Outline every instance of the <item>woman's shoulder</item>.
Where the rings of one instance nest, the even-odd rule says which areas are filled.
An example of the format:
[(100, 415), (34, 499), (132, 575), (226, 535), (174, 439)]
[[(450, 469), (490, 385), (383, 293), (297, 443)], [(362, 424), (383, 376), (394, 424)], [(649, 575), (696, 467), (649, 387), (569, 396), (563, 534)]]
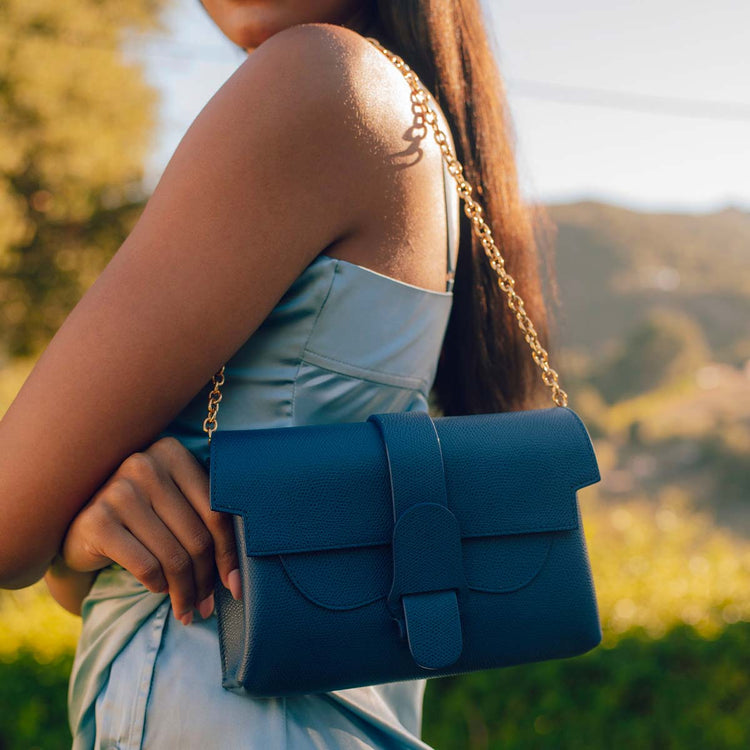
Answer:
[(380, 52), (360, 33), (341, 25), (318, 22), (311, 22), (294, 25), (273, 34), (254, 50), (240, 67), (253, 65), (262, 62), (271, 64), (263, 71), (271, 74), (276, 62), (280, 71), (291, 72), (306, 76), (311, 84), (320, 87), (332, 86), (338, 91), (347, 86), (361, 83), (361, 74), (374, 71), (367, 69), (374, 68), (381, 72), (392, 64), (385, 60)]
[(238, 68), (233, 76), (261, 79), (269, 85), (268, 96), (287, 91), (291, 87), (297, 87), (300, 94), (311, 92), (318, 96), (332, 95), (339, 97), (350, 94), (342, 100), (351, 103), (351, 95), (367, 93), (362, 87), (364, 73), (380, 53), (362, 35), (346, 27), (324, 23), (305, 23), (294, 25), (275, 33), (252, 51)]
[(311, 108), (320, 119), (321, 127), (315, 137), (324, 137), (328, 134), (332, 149), (345, 147), (352, 136), (363, 151), (382, 163), (383, 155), (402, 150), (404, 129), (413, 125), (414, 117), (409, 86), (398, 69), (362, 35), (347, 27), (324, 23), (305, 23), (292, 26), (276, 33), (256, 48), (236, 71), (235, 76), (262, 86), (269, 97), (274, 97), (288, 108), (290, 118), (303, 116)]

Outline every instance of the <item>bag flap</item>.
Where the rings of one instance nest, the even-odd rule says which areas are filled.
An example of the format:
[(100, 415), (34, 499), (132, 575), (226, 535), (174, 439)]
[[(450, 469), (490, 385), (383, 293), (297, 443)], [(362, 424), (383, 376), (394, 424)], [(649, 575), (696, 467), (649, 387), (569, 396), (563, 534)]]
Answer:
[[(369, 421), (248, 430), (216, 431), (211, 444), (211, 508), (243, 516), (245, 524), (246, 553), (252, 556), (285, 554), (391, 544), (394, 519), (385, 449), (376, 425)], [(599, 471), (589, 436), (579, 417), (566, 406), (528, 411), (433, 418), (443, 455), (449, 507), (458, 520), (462, 538), (536, 533), (578, 528), (575, 490), (600, 480)]]

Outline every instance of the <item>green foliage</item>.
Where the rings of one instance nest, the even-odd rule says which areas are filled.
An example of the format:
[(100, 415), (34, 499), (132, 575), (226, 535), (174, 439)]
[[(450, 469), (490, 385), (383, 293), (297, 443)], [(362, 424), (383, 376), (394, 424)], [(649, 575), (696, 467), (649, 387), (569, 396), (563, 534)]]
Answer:
[(714, 639), (703, 638), (687, 625), (677, 626), (660, 639), (652, 640), (635, 631), (625, 636), (612, 649), (598, 648), (580, 657), (532, 664), (431, 681), (427, 690), (423, 725), (425, 741), (442, 750), (579, 750), (583, 748), (637, 748), (641, 750), (726, 750), (750, 747), (750, 675), (746, 668), (750, 639), (750, 623), (729, 626)]
[(81, 619), (69, 613), (57, 604), (49, 594), (45, 582), (40, 582), (32, 586), (18, 590), (0, 591), (0, 660), (12, 661), (15, 653), (33, 653), (37, 659), (43, 662), (51, 662), (74, 651), (80, 632)]
[(0, 749), (5, 750), (60, 750), (71, 747), (71, 736), (68, 728), (66, 702), (68, 677), (72, 664), (72, 656), (68, 653), (47, 661), (40, 661), (37, 654), (24, 650), (18, 652), (12, 660), (0, 660)]
[(5, 0), (0, 6), (0, 354), (29, 356), (41, 349), (126, 236), (144, 199), (140, 189), (144, 159), (152, 128), (156, 93), (146, 84), (140, 65), (125, 61), (120, 46), (122, 32), (134, 28), (144, 29), (158, 25), (157, 12), (165, 0)]
[[(750, 646), (750, 623), (738, 623), (723, 630), (715, 639), (703, 638), (687, 625), (679, 625), (656, 641), (635, 630), (626, 634), (611, 648), (598, 648), (583, 656), (429, 681), (426, 695), (423, 724), (425, 741), (441, 750), (577, 750), (581, 748), (637, 748), (641, 750), (730, 750), (750, 746), (750, 675), (745, 667)], [(10, 661), (0, 661), (0, 747), (4, 750), (54, 750), (71, 745), (65, 717), (66, 683), (72, 661), (67, 655), (42, 664), (29, 651), (21, 651)]]
[(606, 360), (597, 372), (592, 375), (591, 382), (609, 403), (663, 387), (696, 371), (708, 358), (707, 348), (700, 328), (685, 314), (658, 309), (651, 312), (634, 329), (612, 357)]

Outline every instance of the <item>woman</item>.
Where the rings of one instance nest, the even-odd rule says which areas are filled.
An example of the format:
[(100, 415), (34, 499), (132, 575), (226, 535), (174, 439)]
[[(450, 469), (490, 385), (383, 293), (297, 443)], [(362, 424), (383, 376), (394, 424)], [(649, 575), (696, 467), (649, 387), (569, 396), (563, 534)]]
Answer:
[(206, 0), (204, 8), (228, 38), (251, 54), (203, 109), (183, 138), (130, 236), (54, 337), (0, 424), (0, 513), (0, 586), (17, 589), (45, 576), (53, 597), (84, 620), (69, 693), (74, 747), (426, 748), (420, 737), (423, 679), (284, 699), (258, 700), (222, 689), (213, 598), (214, 575), (238, 598), (237, 554), (229, 520), (209, 510), (203, 426), (211, 375), (227, 362), (220, 423), (224, 429), (363, 420), (376, 411), (426, 410), (432, 392), (445, 415), (491, 412), (532, 407), (539, 391), (533, 364), (457, 195), (432, 134), (414, 120), (407, 81), (363, 36), (372, 36), (409, 63), (436, 100), (441, 126), (485, 209), (485, 215), (544, 343), (546, 321), (529, 216), (520, 202), (502, 88), (476, 0), (338, 0), (267, 3)]

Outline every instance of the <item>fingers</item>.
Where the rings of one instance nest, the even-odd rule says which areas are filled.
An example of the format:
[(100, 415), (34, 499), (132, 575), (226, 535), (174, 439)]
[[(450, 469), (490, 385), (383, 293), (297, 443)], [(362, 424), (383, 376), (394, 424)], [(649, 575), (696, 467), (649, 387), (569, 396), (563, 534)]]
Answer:
[[(87, 509), (79, 515), (66, 536), (62, 551), (65, 562), (75, 571), (98, 570), (103, 562), (107, 564), (114, 562), (129, 570), (146, 588), (155, 593), (159, 593), (167, 589), (167, 582), (158, 559), (134, 536), (124, 527), (111, 506), (100, 503)], [(95, 540), (102, 542), (93, 549), (81, 540)]]
[[(194, 558), (181, 540), (190, 524), (182, 517), (175, 520), (168, 525), (152, 506), (153, 498), (147, 495), (142, 484), (136, 484), (123, 476), (109, 488), (106, 498), (99, 502), (100, 512), (107, 508), (113, 528), (100, 536), (102, 552), (114, 561), (131, 571), (136, 578), (153, 591), (163, 591), (167, 587), (175, 616), (182, 621), (191, 619), (192, 611), (196, 603), (196, 567)], [(128, 540), (126, 545), (120, 527), (124, 530), (138, 543), (138, 547)], [(187, 509), (187, 513), (194, 515), (192, 509), (183, 501), (182, 506)], [(118, 557), (126, 556), (128, 564), (124, 564)], [(141, 565), (134, 569), (128, 566), (134, 563)], [(210, 571), (214, 561), (209, 557)], [(154, 571), (151, 557), (157, 563)], [(138, 558), (131, 557), (137, 552)]]
[(182, 620), (189, 619), (198, 600), (197, 591), (197, 580), (200, 576), (198, 570), (199, 564), (182, 542), (179, 523), (167, 525), (151, 506), (139, 503), (128, 511), (125, 525), (132, 523), (134, 528), (138, 528), (138, 539), (156, 558), (166, 579), (173, 610), (176, 618)]
[(146, 588), (155, 593), (164, 592), (169, 587), (163, 571), (163, 566), (154, 554), (148, 549), (122, 525), (114, 525), (108, 545), (108, 555), (112, 561), (129, 570)]
[(223, 583), (237, 599), (241, 595), (236, 546), (231, 516), (210, 510), (208, 474), (191, 453), (177, 439), (165, 438), (156, 442), (145, 451), (131, 454), (75, 518), (66, 535), (64, 556), (70, 567), (76, 570), (96, 570), (114, 561), (127, 569), (150, 590), (156, 592), (168, 591), (176, 617), (188, 625), (195, 607), (205, 619), (214, 610), (213, 594), (217, 569)]
[[(211, 533), (191, 504), (170, 478), (166, 477), (159, 485), (158, 492), (154, 492), (151, 497), (151, 502), (154, 512), (171, 532), (179, 543), (190, 561), (191, 569), (193, 599), (191, 603), (197, 607), (213, 594), (214, 589), (216, 568), (214, 558), (214, 542)], [(187, 590), (180, 590), (179, 597), (187, 596)]]
[(192, 454), (175, 438), (165, 438), (153, 444), (149, 450), (159, 457), (161, 463), (169, 467), (169, 474), (179, 492), (187, 499), (205, 527), (209, 531), (213, 544), (213, 556), (222, 584), (231, 591), (237, 600), (241, 595), (239, 583), (239, 564), (231, 515), (212, 511), (210, 507), (209, 490), (209, 477), (205, 470)]
[(194, 509), (173, 482), (163, 459), (147, 452), (133, 454), (120, 466), (120, 483), (128, 487), (135, 496), (130, 503), (118, 503), (119, 518), (158, 559), (168, 583), (174, 614), (180, 620), (191, 619), (193, 607), (197, 607), (204, 617), (209, 615), (213, 608), (207, 600), (213, 593), (215, 573), (212, 536)]

